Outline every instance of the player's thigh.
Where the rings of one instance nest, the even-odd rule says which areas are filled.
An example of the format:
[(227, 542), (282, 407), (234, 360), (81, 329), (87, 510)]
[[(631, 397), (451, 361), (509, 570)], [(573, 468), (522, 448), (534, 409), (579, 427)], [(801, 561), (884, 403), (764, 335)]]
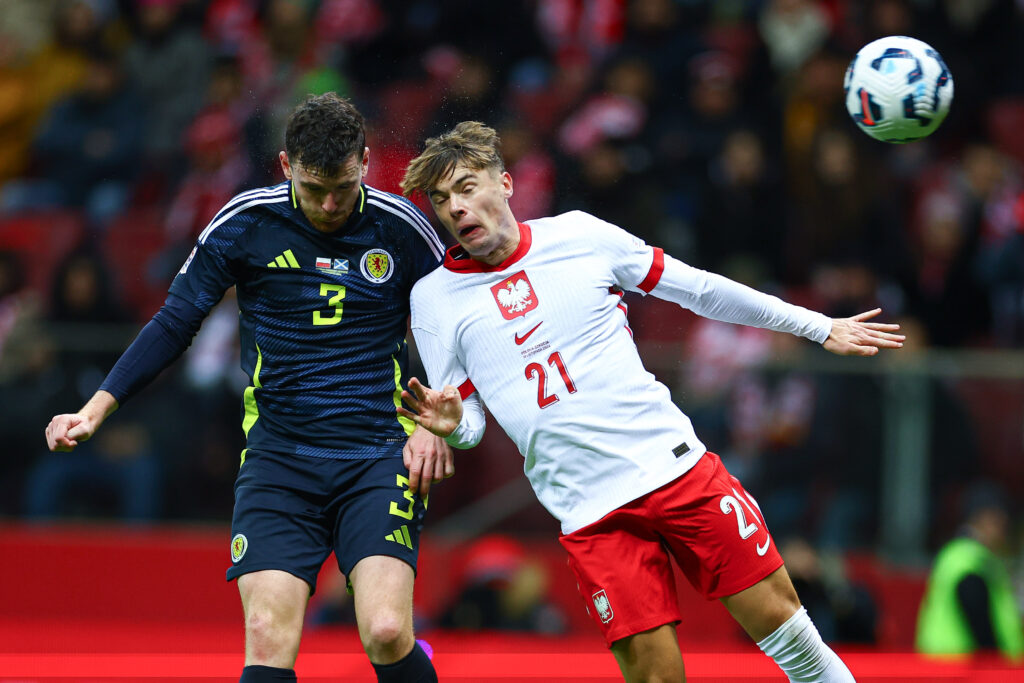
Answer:
[(708, 599), (717, 599), (738, 593), (754, 585), (782, 566), (782, 559), (769, 532), (756, 501), (735, 477), (731, 476), (715, 453), (708, 452), (684, 475), (639, 501), (654, 515), (667, 544), (689, 582)]
[(385, 619), (395, 627), (412, 632), (412, 618), (414, 573), (411, 566), (402, 560), (387, 556), (371, 556), (360, 559), (347, 576), (353, 592), (355, 610), (358, 623), (368, 625), (379, 619)]
[(343, 487), (337, 487), (338, 494), (331, 509), (335, 510), (334, 549), (340, 571), (348, 577), (356, 565), (365, 558), (387, 556), (404, 562), (415, 573), (420, 539), (428, 500), (409, 490), (408, 474), (401, 457), (389, 457), (367, 462), (357, 478), (353, 478)]
[(310, 594), (310, 587), (307, 582), (287, 572), (279, 570), (262, 570), (241, 575), (237, 582), (244, 612), (247, 618), (257, 613), (263, 618), (269, 619), (278, 624), (301, 624)]
[(667, 624), (675, 624), (681, 619), (671, 562), (660, 536), (649, 528), (649, 520), (619, 508), (592, 525), (560, 537), (560, 542), (569, 554), (569, 566), (574, 575), (586, 609), (609, 645), (624, 638)]
[(333, 472), (347, 463), (337, 461), (250, 451), (235, 482), (235, 503), (232, 520), (231, 559), (232, 565), (227, 572), (228, 581), (255, 572), (278, 569), (306, 582), (311, 593), (315, 590), (319, 570), (332, 549), (333, 518), (326, 514), (322, 501), (327, 499), (325, 489)]
[(720, 600), (734, 618), (755, 641), (759, 641), (772, 634), (794, 614), (800, 607), (799, 599), (784, 565), (751, 587), (732, 595), (724, 597)]
[(658, 680), (684, 681), (684, 666), (678, 643), (675, 625), (666, 624), (656, 628), (621, 639), (612, 644), (611, 649), (627, 683), (635, 681)]

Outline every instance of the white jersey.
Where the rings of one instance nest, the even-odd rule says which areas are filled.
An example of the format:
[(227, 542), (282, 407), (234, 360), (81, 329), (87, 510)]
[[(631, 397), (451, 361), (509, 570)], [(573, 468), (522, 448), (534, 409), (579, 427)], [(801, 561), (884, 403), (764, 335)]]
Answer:
[(470, 259), (460, 247), (450, 249), (443, 266), (421, 279), (412, 290), (411, 325), (432, 388), (448, 385), (459, 387), (464, 400), (463, 420), (448, 440), (455, 447), (470, 447), (480, 441), (485, 417), (473, 389), (525, 457), (524, 469), (541, 503), (561, 522), (563, 533), (570, 533), (681, 476), (706, 452), (687, 417), (672, 401), (668, 389), (643, 368), (621, 300), (624, 290), (648, 293), (678, 303), (706, 317), (789, 332), (823, 343), (832, 328), (830, 319), (718, 276), (687, 266), (617, 227), (580, 211), (519, 224), (521, 240), (517, 249), (504, 263), (493, 267)]

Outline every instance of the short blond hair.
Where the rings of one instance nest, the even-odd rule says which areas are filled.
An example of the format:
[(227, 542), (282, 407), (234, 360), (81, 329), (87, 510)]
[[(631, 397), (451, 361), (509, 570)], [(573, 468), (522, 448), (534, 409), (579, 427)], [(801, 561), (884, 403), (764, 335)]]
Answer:
[(500, 151), (500, 138), (495, 130), (478, 121), (464, 121), (439, 136), (427, 139), (422, 153), (410, 162), (401, 184), (403, 195), (408, 196), (418, 190), (427, 194), (443, 178), (451, 174), (457, 165), (463, 164), (471, 170), (494, 169), (500, 174), (506, 170)]

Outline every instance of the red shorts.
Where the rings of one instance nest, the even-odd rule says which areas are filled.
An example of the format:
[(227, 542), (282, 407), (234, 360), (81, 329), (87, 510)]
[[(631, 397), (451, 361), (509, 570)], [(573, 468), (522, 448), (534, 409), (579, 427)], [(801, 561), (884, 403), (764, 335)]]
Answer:
[(587, 610), (601, 630), (608, 644), (627, 636), (682, 620), (669, 555), (673, 556), (691, 584), (708, 599), (722, 598), (747, 589), (782, 566), (783, 561), (768, 531), (757, 503), (725, 468), (716, 454), (708, 452), (685, 475), (615, 510), (594, 523), (560, 538), (569, 555), (569, 565), (574, 573)]

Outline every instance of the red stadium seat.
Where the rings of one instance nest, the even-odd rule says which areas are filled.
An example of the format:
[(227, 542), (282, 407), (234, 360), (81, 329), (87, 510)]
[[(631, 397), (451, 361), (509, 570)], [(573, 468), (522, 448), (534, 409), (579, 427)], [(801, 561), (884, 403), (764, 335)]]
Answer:
[(1024, 97), (1009, 97), (995, 101), (989, 108), (987, 114), (987, 122), (991, 138), (994, 144), (1003, 151), (1013, 156), (1019, 161), (1024, 162), (1024, 136), (1020, 135), (1024, 127)]
[(103, 236), (103, 252), (113, 272), (115, 283), (124, 302), (140, 321), (148, 319), (158, 310), (164, 299), (173, 273), (164, 272), (172, 267), (161, 268), (157, 258), (167, 245), (162, 216), (159, 210), (146, 208), (129, 210), (111, 222)]
[(84, 222), (78, 212), (58, 210), (47, 210), (0, 217), (0, 250), (9, 250), (21, 255), (28, 286), (44, 295), (48, 295), (55, 268), (68, 253), (78, 246), (84, 235)]

